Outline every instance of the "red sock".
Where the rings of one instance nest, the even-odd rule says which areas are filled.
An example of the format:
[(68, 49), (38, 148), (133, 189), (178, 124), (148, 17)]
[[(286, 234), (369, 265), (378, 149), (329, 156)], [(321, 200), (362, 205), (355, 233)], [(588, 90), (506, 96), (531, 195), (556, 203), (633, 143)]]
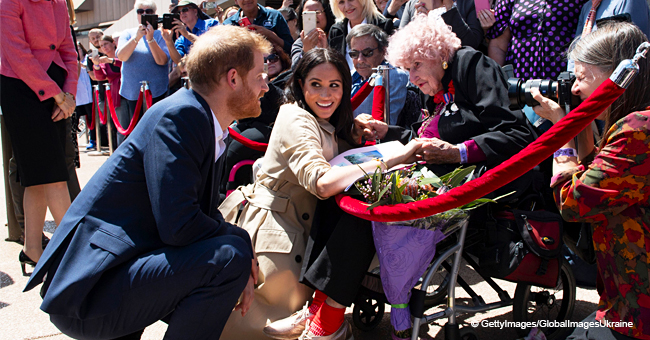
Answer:
[(322, 292), (316, 289), (315, 294), (315, 295), (311, 304), (309, 308), (309, 312), (313, 315), (316, 315), (321, 306), (325, 301), (327, 299), (327, 295), (326, 295)]
[(317, 336), (325, 336), (333, 334), (340, 328), (344, 321), (345, 308), (336, 308), (331, 306), (326, 303), (322, 303), (321, 307), (310, 325), (310, 332)]

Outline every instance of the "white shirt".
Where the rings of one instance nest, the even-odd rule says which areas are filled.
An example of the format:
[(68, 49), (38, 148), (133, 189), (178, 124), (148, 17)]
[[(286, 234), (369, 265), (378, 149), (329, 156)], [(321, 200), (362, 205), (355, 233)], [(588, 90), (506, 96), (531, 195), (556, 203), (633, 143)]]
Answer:
[[(351, 73), (352, 75), (355, 71), (355, 69), (352, 58), (350, 57), (348, 52), (351, 50), (350, 46), (346, 44), (346, 50), (345, 57), (349, 67)], [(348, 19), (348, 34), (352, 29), (350, 22)], [(365, 24), (367, 23), (367, 19), (366, 21), (365, 17), (361, 24)]]
[(224, 139), (228, 137), (228, 130), (222, 130), (222, 129), (213, 111), (211, 109), (211, 115), (214, 123), (215, 145), (215, 163), (218, 158), (222, 155), (225, 150), (226, 146)]

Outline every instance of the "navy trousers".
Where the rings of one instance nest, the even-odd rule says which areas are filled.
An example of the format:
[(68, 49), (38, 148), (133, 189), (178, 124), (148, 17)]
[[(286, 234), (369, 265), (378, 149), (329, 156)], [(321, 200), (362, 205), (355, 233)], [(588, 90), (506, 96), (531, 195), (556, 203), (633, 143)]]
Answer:
[(65, 316), (55, 315), (50, 316), (52, 323), (66, 335), (79, 339), (108, 339), (115, 338), (136, 332), (155, 322), (164, 318), (169, 325), (164, 339), (218, 339), (227, 320), (250, 276), (251, 264), (251, 248), (238, 236), (221, 236), (202, 241), (183, 247), (167, 247), (145, 254), (107, 272), (89, 295), (85, 306), (89, 311), (105, 308), (101, 302), (108, 297), (121, 300), (119, 307), (113, 310), (106, 311), (102, 317), (82, 320)]

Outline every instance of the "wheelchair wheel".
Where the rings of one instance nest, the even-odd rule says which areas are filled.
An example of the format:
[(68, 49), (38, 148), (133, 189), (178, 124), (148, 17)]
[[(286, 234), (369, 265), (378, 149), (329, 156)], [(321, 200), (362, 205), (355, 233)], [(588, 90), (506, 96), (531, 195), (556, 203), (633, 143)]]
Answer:
[(363, 331), (369, 331), (375, 328), (381, 321), (383, 317), (385, 309), (385, 303), (364, 295), (359, 295), (354, 303), (353, 314), (353, 324), (359, 329)]
[[(445, 302), (445, 299), (447, 295), (449, 278), (449, 273), (442, 265), (434, 275), (426, 290), (426, 295), (424, 301), (424, 306), (428, 308), (432, 307), (437, 306)], [(424, 277), (422, 277), (419, 283), (415, 287), (416, 289), (420, 289)], [(446, 260), (447, 264), (451, 267), (452, 262), (451, 258)], [(427, 273), (430, 268), (430, 266), (427, 270)]]
[[(516, 322), (533, 322), (541, 320), (556, 321), (561, 322), (565, 320), (570, 320), (574, 309), (576, 296), (576, 287), (575, 278), (567, 261), (563, 257), (560, 260), (560, 277), (557, 286), (551, 289), (528, 285), (529, 284), (517, 284), (513, 304), (513, 320)], [(569, 329), (556, 327), (548, 327), (546, 328), (540, 328), (544, 333), (547, 339), (563, 339)], [(518, 328), (517, 331), (519, 336), (527, 336), (531, 328), (523, 329)]]

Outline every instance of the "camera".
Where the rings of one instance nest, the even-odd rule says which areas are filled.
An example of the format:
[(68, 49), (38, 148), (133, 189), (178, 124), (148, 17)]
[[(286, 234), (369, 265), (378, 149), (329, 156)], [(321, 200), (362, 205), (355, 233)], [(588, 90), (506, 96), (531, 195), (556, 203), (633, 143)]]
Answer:
[(164, 13), (162, 19), (155, 14), (143, 14), (141, 17), (141, 24), (145, 26), (150, 23), (153, 28), (157, 29), (159, 23), (163, 23), (163, 29), (173, 29), (173, 20), (176, 19), (180, 20), (180, 14), (176, 13)]
[(203, 9), (216, 9), (218, 5), (216, 1), (212, 1), (210, 2), (204, 2), (203, 5)]
[(532, 97), (530, 90), (537, 87), (541, 95), (556, 102), (568, 112), (578, 106), (581, 102), (580, 97), (576, 96), (571, 93), (571, 89), (576, 78), (573, 72), (561, 72), (556, 81), (547, 79), (533, 79), (526, 81), (514, 77), (511, 64), (504, 67), (504, 71), (508, 77), (508, 94), (510, 101), (510, 109), (521, 109), (526, 105), (532, 107), (540, 104)]
[(163, 16), (162, 23), (163, 29), (172, 29), (174, 25), (173, 23), (174, 19), (176, 19), (180, 21), (180, 14), (178, 13), (164, 13)]

